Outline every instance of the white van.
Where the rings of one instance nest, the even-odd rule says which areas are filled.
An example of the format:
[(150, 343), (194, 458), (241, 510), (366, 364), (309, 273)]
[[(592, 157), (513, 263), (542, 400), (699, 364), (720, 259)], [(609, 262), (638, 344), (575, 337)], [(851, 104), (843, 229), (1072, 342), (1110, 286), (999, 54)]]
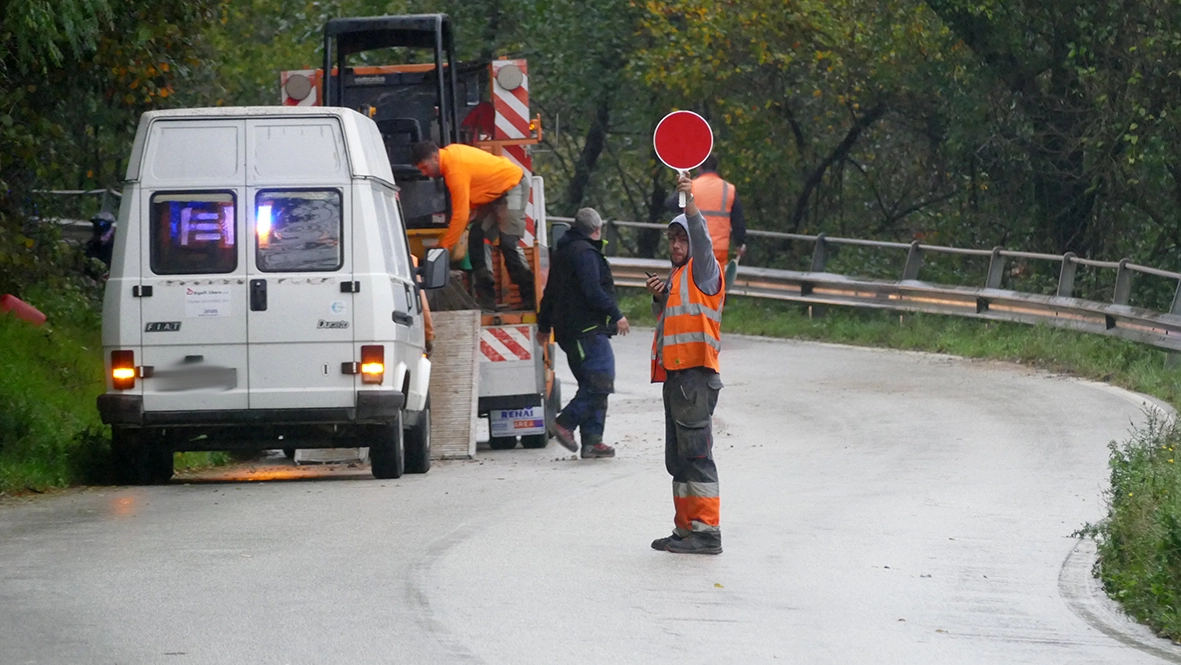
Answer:
[(369, 446), (373, 475), (386, 479), (430, 468), (429, 361), (424, 354), (424, 329), (419, 289), (444, 287), (448, 273), (447, 252), (435, 249), (417, 272), (412, 265), (395, 185), (379, 131), (371, 119), (343, 108), (247, 107), (153, 111), (142, 115), (130, 158), (110, 276), (105, 292), (102, 335), (107, 368), (107, 392), (97, 400), (102, 419), (113, 427), (112, 445), (118, 478), (135, 483), (165, 482), (171, 476), (173, 451)]

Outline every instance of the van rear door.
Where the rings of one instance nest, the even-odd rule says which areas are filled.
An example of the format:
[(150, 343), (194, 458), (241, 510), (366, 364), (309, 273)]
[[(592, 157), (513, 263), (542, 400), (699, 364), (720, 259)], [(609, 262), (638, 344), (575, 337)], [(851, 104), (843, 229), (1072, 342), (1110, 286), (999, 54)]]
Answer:
[(244, 163), (245, 121), (207, 121), (155, 121), (147, 139), (142, 179), (152, 184), (141, 189), (140, 245), (142, 273), (137, 293), (143, 325), (141, 330), (142, 358), (136, 361), (144, 366), (143, 394), (145, 411), (203, 411), (247, 408), (246, 254), (241, 232), (244, 218), (240, 211), (246, 197)]
[(250, 409), (353, 407), (356, 378), (342, 367), (354, 361), (353, 295), (356, 290), (352, 272), (351, 231), (352, 196), (349, 163), (338, 118), (257, 119), (247, 121), (247, 227), (250, 231), (247, 265)]

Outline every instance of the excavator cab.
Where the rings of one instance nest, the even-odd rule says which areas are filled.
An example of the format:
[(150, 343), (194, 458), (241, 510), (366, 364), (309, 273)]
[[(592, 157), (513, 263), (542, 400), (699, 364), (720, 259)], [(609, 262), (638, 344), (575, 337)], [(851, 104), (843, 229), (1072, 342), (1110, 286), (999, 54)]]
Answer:
[[(452, 27), (449, 17), (443, 14), (412, 15), (332, 19), (325, 25), (322, 103), (327, 106), (344, 106), (367, 114), (377, 123), (398, 186), (406, 225), (409, 229), (445, 228), (450, 217), (450, 199), (442, 179), (422, 175), (411, 162), (411, 146), (421, 140), (433, 140), (441, 147), (460, 140), (460, 108), (479, 104), (482, 67), (470, 67), (464, 73), (456, 62)], [(368, 65), (370, 58), (398, 64)]]

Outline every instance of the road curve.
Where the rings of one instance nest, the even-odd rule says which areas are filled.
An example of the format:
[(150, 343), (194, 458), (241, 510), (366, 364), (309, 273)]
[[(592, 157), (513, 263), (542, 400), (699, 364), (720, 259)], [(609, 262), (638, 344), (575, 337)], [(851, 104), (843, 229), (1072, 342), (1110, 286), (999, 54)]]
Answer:
[(1102, 516), (1108, 444), (1144, 419), (1145, 399), (1120, 390), (1006, 365), (929, 355), (727, 336), (722, 358), (725, 382), (714, 426), (723, 500), (724, 555), (697, 557), (654, 552), (647, 545), (671, 527), (670, 482), (663, 468), (663, 425), (658, 388), (647, 383), (648, 330), (615, 341), (620, 371), (606, 434), (620, 449), (615, 460), (575, 461), (555, 444), (544, 450), (482, 451), (474, 461), (437, 463), (429, 475), (377, 482), (362, 468), (293, 469), (280, 461), (176, 479), (169, 487), (92, 489), (0, 504), (0, 663), (90, 664), (549, 663), (1007, 663), (1181, 663), (1181, 650), (1120, 619), (1086, 575), (1094, 555), (1070, 533)]

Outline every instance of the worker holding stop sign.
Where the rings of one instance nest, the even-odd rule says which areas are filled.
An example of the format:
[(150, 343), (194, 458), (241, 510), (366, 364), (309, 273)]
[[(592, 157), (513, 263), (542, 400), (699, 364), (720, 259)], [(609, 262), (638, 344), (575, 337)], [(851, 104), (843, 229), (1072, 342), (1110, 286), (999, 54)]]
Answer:
[(685, 172), (700, 165), (712, 151), (712, 132), (704, 119), (690, 111), (677, 111), (665, 117), (654, 132), (654, 147), (662, 162), (679, 171), (677, 189), (684, 212), (669, 223), (666, 237), (672, 269), (666, 281), (655, 275), (649, 277), (647, 288), (653, 297), (653, 311), (658, 317), (652, 348), (651, 381), (662, 382), (666, 429), (665, 467), (672, 476), (675, 514), (673, 534), (652, 541), (652, 548), (676, 553), (721, 554), (719, 478), (712, 453), (712, 416), (722, 386), (719, 361), (722, 306), (724, 299), (724, 282), (704, 217), (692, 198), (693, 182)]

